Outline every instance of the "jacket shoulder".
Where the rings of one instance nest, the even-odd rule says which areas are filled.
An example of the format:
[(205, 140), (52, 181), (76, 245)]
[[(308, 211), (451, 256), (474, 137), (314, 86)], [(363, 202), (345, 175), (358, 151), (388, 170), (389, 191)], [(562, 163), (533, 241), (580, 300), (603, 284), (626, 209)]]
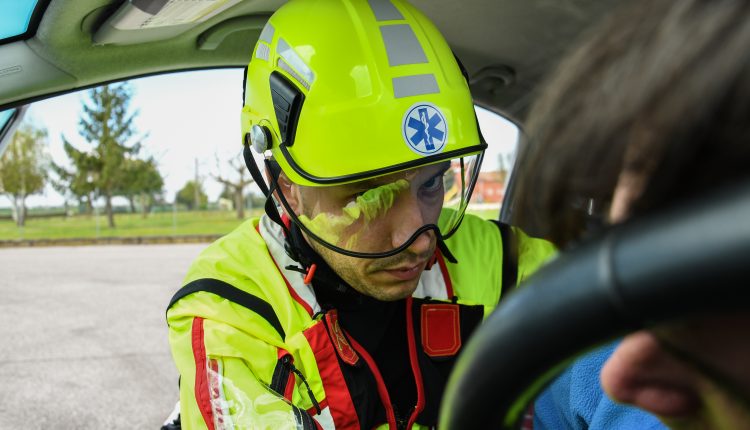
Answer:
[[(235, 288), (245, 295), (251, 295), (255, 303), (259, 303), (266, 309), (270, 308), (287, 333), (296, 329), (288, 323), (295, 321), (303, 323), (305, 319), (291, 295), (281, 274), (269, 252), (266, 243), (258, 231), (258, 219), (252, 219), (243, 223), (233, 231), (211, 244), (193, 261), (182, 284), (187, 285), (203, 279), (216, 280)], [(260, 312), (256, 309), (251, 309), (239, 302), (210, 292), (200, 291), (188, 295), (175, 302), (168, 311), (167, 315), (170, 326), (177, 327), (178, 321), (198, 317), (228, 324), (241, 330), (267, 340), (278, 340), (277, 330), (268, 321), (267, 312)]]

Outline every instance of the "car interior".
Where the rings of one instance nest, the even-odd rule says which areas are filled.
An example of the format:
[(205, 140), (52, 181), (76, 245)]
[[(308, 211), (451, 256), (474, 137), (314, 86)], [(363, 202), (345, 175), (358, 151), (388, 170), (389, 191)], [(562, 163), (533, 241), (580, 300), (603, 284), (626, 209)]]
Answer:
[[(63, 93), (140, 76), (186, 70), (246, 66), (253, 47), (268, 17), (284, 1), (198, 1), (193, 9), (186, 12), (178, 9), (172, 1), (39, 0), (25, 3), (35, 4), (27, 32), (0, 40), (0, 111)], [(595, 1), (500, 1), (480, 0), (465, 2), (419, 0), (412, 2), (436, 23), (468, 71), (472, 92), (478, 104), (522, 123), (535, 89), (566, 48), (591, 23), (616, 4), (617, 0)]]
[[(690, 216), (665, 215), (642, 225), (626, 225), (590, 246), (553, 263), (489, 319), (468, 348), (448, 388), (446, 414), (441, 420), (450, 428), (480, 428), (491, 422), (502, 428), (511, 428), (519, 422), (525, 406), (554, 369), (581, 350), (631, 329), (644, 320), (656, 320), (693, 309), (700, 301), (674, 303), (669, 285), (657, 288), (643, 279), (691, 280), (697, 298), (704, 284), (727, 285), (726, 297), (739, 294), (737, 278), (750, 275), (740, 259), (727, 256), (748, 255), (747, 233), (727, 230), (694, 254), (671, 252), (675, 249), (692, 249), (682, 233), (687, 229), (700, 228), (750, 210), (747, 192), (740, 192), (689, 210)], [(0, 152), (17, 126), (27, 104), (63, 94), (138, 77), (182, 71), (245, 67), (267, 18), (285, 2), (278, 0), (197, 0), (186, 6), (174, 0), (25, 0), (28, 13), (28, 26), (15, 34), (0, 33)], [(623, 0), (412, 0), (439, 28), (466, 69), (475, 104), (512, 120), (521, 130), (530, 105), (541, 83), (580, 34)], [(553, 331), (543, 322), (562, 318), (563, 301), (577, 301), (584, 324), (556, 325)], [(495, 397), (498, 380), (507, 387), (505, 400)], [(695, 270), (672, 277), (675, 267), (691, 267)], [(551, 296), (537, 292), (553, 288), (567, 293)], [(664, 312), (648, 303), (675, 304)], [(610, 255), (613, 241), (623, 241), (616, 255)], [(512, 179), (505, 201), (513, 197)], [(648, 261), (660, 261), (659, 267), (642, 264)], [(554, 340), (576, 338), (575, 344)], [(650, 257), (672, 254), (671, 260)], [(701, 257), (715, 255), (707, 264)], [(520, 354), (497, 353), (511, 349)], [(614, 272), (627, 277), (606, 277)], [(508, 217), (508, 204), (500, 218)], [(562, 288), (577, 284), (576, 290)], [(497, 324), (500, 319), (514, 324)]]

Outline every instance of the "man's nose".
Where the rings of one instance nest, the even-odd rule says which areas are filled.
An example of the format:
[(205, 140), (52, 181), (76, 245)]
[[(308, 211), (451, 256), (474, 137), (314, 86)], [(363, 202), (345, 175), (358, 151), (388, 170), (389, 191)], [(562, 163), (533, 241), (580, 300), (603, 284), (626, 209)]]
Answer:
[[(392, 246), (395, 248), (404, 244), (417, 230), (425, 225), (423, 214), (418, 199), (411, 193), (407, 191), (401, 194), (396, 201), (393, 208), (391, 222), (391, 234)], [(417, 254), (423, 253), (429, 250), (432, 241), (431, 236), (434, 232), (428, 231), (419, 235), (410, 245), (408, 249)]]

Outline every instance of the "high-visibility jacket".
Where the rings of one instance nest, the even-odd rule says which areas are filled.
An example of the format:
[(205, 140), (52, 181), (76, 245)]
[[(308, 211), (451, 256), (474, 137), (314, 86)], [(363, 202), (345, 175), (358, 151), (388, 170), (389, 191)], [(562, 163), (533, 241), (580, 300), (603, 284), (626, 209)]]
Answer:
[(426, 397), (420, 374), (424, 366), (450, 367), (472, 328), (496, 306), (503, 290), (514, 286), (532, 272), (555, 251), (548, 242), (528, 237), (520, 230), (480, 219), (467, 214), (460, 228), (446, 243), (458, 262), (446, 261), (436, 250), (436, 263), (422, 274), (416, 291), (406, 302), (406, 327), (410, 362), (417, 388), (417, 402), (407, 421), (397, 422), (389, 398), (389, 394), (371, 354), (339, 325), (336, 309), (321, 309), (312, 287), (304, 283), (304, 274), (294, 269), (298, 264), (286, 254), (282, 229), (265, 216), (250, 220), (206, 248), (192, 265), (185, 279), (185, 285), (172, 299), (167, 314), (172, 353), (180, 374), (181, 423), (185, 429), (287, 429), (427, 428), (434, 425), (435, 414), (429, 419), (422, 417), (426, 404), (434, 410), (440, 399)]

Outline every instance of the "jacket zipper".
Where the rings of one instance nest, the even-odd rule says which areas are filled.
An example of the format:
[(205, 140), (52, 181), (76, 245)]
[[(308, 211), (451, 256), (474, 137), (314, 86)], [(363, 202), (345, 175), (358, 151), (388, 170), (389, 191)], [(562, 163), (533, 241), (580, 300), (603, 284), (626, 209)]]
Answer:
[(379, 396), (386, 411), (387, 420), (390, 428), (401, 430), (407, 430), (412, 428), (419, 413), (423, 410), (425, 401), (421, 373), (419, 366), (413, 324), (412, 299), (410, 296), (406, 301), (406, 312), (407, 338), (409, 353), (409, 357), (412, 371), (417, 390), (417, 402), (410, 415), (408, 421), (401, 417), (397, 418), (382, 376), (374, 360), (366, 350), (352, 337), (347, 335), (351, 345), (365, 362), (375, 378)]

